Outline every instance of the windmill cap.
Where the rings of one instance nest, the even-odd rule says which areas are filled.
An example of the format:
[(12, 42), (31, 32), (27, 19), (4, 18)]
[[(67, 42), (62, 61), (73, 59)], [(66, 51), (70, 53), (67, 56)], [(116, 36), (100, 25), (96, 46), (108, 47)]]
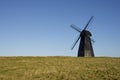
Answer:
[(83, 30), (80, 35), (81, 36), (86, 36), (84, 37), (91, 36), (92, 36), (91, 32), (87, 30)]

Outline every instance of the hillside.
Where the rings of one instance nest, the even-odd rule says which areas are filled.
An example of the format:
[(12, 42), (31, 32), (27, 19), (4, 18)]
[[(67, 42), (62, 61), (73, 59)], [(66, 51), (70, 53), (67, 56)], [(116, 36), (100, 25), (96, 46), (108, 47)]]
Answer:
[(0, 57), (0, 80), (120, 80), (120, 58), (111, 58), (107, 57), (95, 58), (86, 58), (68, 57)]

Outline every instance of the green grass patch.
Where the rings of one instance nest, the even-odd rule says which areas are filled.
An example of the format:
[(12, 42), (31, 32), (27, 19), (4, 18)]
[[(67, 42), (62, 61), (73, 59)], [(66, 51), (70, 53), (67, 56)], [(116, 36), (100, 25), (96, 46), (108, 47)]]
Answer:
[(83, 58), (73, 57), (61, 57), (57, 56), (59, 57), (0, 57), (0, 80), (120, 80), (120, 58), (101, 57), (100, 58), (98, 57), (93, 58), (87, 57)]

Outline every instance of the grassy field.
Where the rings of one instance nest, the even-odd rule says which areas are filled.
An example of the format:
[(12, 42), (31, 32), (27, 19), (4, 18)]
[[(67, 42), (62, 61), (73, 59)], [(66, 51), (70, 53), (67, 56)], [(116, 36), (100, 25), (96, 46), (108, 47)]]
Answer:
[(120, 58), (111, 58), (107, 57), (87, 58), (67, 57), (0, 57), (0, 80), (120, 80)]

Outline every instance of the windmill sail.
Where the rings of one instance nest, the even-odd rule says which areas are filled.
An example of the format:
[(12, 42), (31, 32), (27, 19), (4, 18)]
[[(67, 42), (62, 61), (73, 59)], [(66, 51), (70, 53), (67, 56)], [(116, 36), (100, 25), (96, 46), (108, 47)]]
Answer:
[(73, 49), (79, 40), (80, 38), (80, 36), (79, 36), (72, 47), (71, 50)]
[(84, 29), (85, 31), (86, 29), (93, 18), (95, 16), (92, 16), (86, 25)]

